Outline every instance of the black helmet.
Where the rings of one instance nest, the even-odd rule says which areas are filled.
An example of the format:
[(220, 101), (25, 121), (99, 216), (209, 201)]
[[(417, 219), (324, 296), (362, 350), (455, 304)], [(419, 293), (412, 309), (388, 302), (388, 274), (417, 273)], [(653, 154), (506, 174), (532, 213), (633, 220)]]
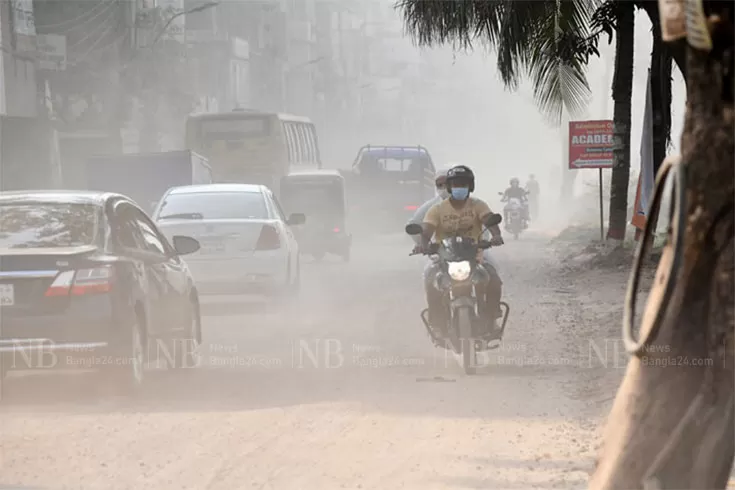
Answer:
[(469, 167), (462, 165), (458, 165), (448, 170), (447, 175), (446, 184), (448, 189), (451, 189), (454, 183), (462, 183), (467, 182), (469, 186), (469, 192), (474, 192), (475, 186), (475, 177), (473, 171)]

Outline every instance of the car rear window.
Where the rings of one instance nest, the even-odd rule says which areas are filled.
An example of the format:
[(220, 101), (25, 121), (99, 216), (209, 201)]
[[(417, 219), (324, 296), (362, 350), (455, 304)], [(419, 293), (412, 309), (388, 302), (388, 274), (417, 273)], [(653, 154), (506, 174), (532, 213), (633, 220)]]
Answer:
[(268, 213), (263, 195), (258, 192), (197, 192), (195, 193), (183, 193), (169, 194), (162, 203), (157, 215), (156, 220), (177, 219), (268, 219)]
[(344, 213), (343, 190), (338, 184), (321, 182), (321, 183), (304, 182), (302, 183), (294, 183), (282, 185), (281, 190), (281, 201), (288, 214), (295, 213), (303, 213), (308, 215), (313, 213), (324, 214)]
[(0, 205), (0, 248), (57, 248), (90, 245), (96, 243), (99, 226), (99, 216), (100, 208), (94, 204), (72, 203), (9, 203)]
[(359, 165), (360, 173), (366, 176), (380, 177), (395, 181), (420, 181), (425, 173), (424, 167), (428, 168), (428, 162), (425, 158), (413, 157), (388, 157), (365, 153), (362, 158)]

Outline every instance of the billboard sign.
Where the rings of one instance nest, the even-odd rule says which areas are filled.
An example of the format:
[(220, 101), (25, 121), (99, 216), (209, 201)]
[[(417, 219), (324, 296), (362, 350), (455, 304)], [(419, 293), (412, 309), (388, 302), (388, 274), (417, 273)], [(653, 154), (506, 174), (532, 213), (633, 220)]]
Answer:
[(51, 34), (37, 35), (37, 40), (39, 55), (39, 68), (49, 70), (65, 70), (67, 58), (66, 41), (66, 37), (62, 35)]
[(597, 169), (612, 168), (613, 164), (613, 120), (595, 120), (591, 121), (569, 121), (569, 169), (599, 168)]

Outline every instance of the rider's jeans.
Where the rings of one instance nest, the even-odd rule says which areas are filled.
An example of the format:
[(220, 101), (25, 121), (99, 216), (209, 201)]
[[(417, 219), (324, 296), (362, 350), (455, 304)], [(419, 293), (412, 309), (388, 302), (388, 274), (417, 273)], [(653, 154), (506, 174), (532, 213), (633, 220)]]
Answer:
[[(448, 324), (449, 318), (447, 317), (448, 311), (442, 303), (443, 293), (435, 289), (433, 284), (435, 275), (439, 270), (438, 262), (434, 258), (430, 258), (427, 263), (424, 269), (424, 285), (429, 308), (430, 320), (432, 326), (440, 328)], [(489, 250), (484, 250), (482, 264), (488, 271), (490, 275), (490, 280), (485, 291), (485, 304), (480, 310), (486, 312), (496, 311), (495, 315), (488, 314), (487, 321), (489, 325), (493, 319), (501, 317), (500, 303), (502, 291), (502, 281), (500, 278), (497, 263), (494, 259)], [(482, 293), (482, 288), (475, 287), (479, 297)]]

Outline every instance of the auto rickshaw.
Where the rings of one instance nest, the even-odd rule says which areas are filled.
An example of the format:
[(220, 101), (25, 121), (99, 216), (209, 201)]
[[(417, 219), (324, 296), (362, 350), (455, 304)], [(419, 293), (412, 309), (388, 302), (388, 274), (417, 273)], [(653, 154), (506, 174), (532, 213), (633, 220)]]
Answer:
[(346, 229), (346, 202), (344, 178), (337, 170), (316, 170), (305, 172), (291, 173), (280, 180), (280, 199), (287, 215), (297, 211), (307, 216), (307, 222), (294, 231), (302, 253), (311, 255), (318, 261), (322, 260), (327, 253), (340, 256), (346, 261), (350, 260), (351, 236)]

